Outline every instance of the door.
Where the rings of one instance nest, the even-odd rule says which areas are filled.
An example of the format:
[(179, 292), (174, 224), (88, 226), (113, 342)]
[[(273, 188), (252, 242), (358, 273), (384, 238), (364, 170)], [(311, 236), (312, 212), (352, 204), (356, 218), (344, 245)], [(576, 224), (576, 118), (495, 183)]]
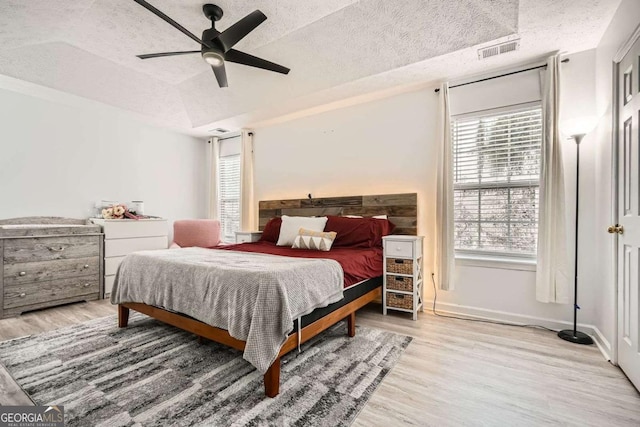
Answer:
[(620, 228), (616, 230), (619, 234), (618, 247), (618, 363), (636, 387), (640, 389), (640, 316), (639, 309), (640, 295), (639, 291), (640, 273), (640, 148), (639, 140), (640, 128), (640, 111), (639, 78), (640, 39), (638, 39), (618, 65), (618, 106), (618, 174), (618, 212)]

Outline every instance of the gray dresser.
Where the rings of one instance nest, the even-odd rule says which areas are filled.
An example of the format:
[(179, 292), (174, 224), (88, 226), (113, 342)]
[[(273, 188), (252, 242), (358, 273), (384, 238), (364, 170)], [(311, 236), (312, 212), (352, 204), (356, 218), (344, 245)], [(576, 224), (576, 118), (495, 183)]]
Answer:
[(0, 220), (0, 318), (13, 317), (27, 311), (80, 301), (100, 299), (103, 294), (103, 235), (98, 225), (87, 225), (85, 220), (45, 217), (31, 217), (5, 220)]

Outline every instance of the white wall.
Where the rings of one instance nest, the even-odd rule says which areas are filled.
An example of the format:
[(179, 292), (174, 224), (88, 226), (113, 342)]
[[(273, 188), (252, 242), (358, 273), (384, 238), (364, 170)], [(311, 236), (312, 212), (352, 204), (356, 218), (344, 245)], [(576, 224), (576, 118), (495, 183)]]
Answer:
[(52, 101), (51, 90), (42, 88), (45, 99), (0, 88), (0, 218), (7, 218), (39, 215), (84, 218), (90, 217), (95, 201), (104, 199), (121, 201), (144, 200), (146, 214), (161, 216), (171, 219), (201, 217), (206, 214), (206, 165), (204, 161), (206, 142), (202, 140), (145, 124), (130, 116), (127, 112), (75, 97), (59, 95), (65, 102)]
[[(441, 309), (489, 317), (536, 323), (554, 327), (561, 327), (563, 322), (571, 322), (573, 317), (572, 304), (546, 304), (537, 302), (535, 298), (535, 272), (524, 268), (518, 270), (470, 265), (458, 261), (455, 273), (455, 291), (438, 291), (438, 302)], [(595, 51), (591, 50), (568, 56), (570, 62), (562, 65), (562, 121), (585, 116), (594, 110), (595, 60)], [(580, 303), (579, 323), (592, 324), (596, 305), (595, 292), (598, 285), (591, 277), (595, 259), (592, 228), (595, 216), (594, 210), (583, 209), (580, 218), (580, 259), (579, 263)], [(487, 107), (495, 107), (486, 103), (505, 105), (536, 100), (532, 88), (539, 80), (538, 72), (528, 72), (464, 88), (472, 88), (470, 95), (475, 96)], [(575, 145), (572, 140), (567, 140), (563, 147), (566, 182), (566, 197), (569, 210), (567, 218), (568, 237), (572, 243), (574, 237), (573, 228), (575, 212)], [(586, 137), (581, 147), (581, 184), (582, 206), (586, 200), (592, 199), (595, 176), (594, 164), (595, 148)], [(466, 109), (473, 111), (472, 107), (454, 106), (454, 102), (467, 104), (469, 92), (463, 96), (452, 89), (452, 106), (464, 113)], [(487, 86), (487, 92), (495, 95), (489, 100), (487, 94), (482, 94), (483, 86)], [(427, 300), (431, 299), (433, 294), (432, 287), (427, 287)], [(570, 259), (573, 260), (573, 245), (570, 245)]]
[(597, 114), (600, 119), (593, 135), (593, 142), (596, 148), (596, 164), (595, 201), (588, 207), (596, 212), (594, 227), (594, 246), (597, 250), (594, 279), (598, 284), (595, 297), (597, 303), (594, 318), (594, 323), (611, 346), (615, 344), (615, 332), (616, 284), (614, 278), (614, 239), (605, 231), (608, 226), (616, 222), (611, 213), (612, 185), (611, 151), (612, 143), (612, 68), (613, 58), (617, 51), (626, 41), (640, 23), (640, 0), (623, 0), (596, 50), (596, 92)]
[(436, 128), (432, 119), (437, 116), (438, 96), (430, 89), (405, 94), (382, 100), (327, 112), (263, 128), (255, 128), (254, 144), (255, 168), (255, 200), (267, 200), (287, 198), (303, 198), (310, 193), (315, 197), (342, 196), (359, 194), (418, 193), (418, 229), (427, 235), (428, 248), (432, 246), (434, 211), (433, 206), (435, 183), (436, 152), (435, 148)]
[[(432, 255), (434, 228), (437, 96), (431, 88), (359, 105), (352, 106), (273, 125), (255, 128), (255, 176), (257, 200), (305, 197), (309, 192), (317, 197), (362, 194), (380, 194), (398, 192), (417, 192), (419, 204), (418, 231), (425, 235), (428, 258), (427, 270), (432, 270)], [(518, 321), (529, 321), (558, 327), (558, 322), (569, 322), (572, 318), (572, 305), (540, 304), (535, 299), (535, 272), (506, 269), (457, 265), (456, 270), (456, 287), (454, 291), (438, 293), (439, 308)], [(571, 63), (563, 65), (566, 103), (564, 107), (568, 116), (580, 115), (584, 102), (593, 105), (595, 51), (590, 51), (571, 56)], [(581, 322), (588, 323), (593, 320), (594, 307), (593, 284), (583, 286)], [(593, 186), (593, 149), (584, 149), (582, 186)], [(569, 141), (566, 161), (569, 178), (567, 183), (568, 199), (573, 200), (575, 183), (572, 178), (574, 145)], [(506, 87), (495, 89), (494, 96), (505, 93), (509, 98), (518, 82), (506, 79)], [(427, 301), (432, 298), (431, 282), (425, 284)], [(585, 236), (584, 245), (593, 244)], [(594, 220), (587, 218), (583, 220), (588, 224)], [(522, 77), (530, 80), (531, 75)]]

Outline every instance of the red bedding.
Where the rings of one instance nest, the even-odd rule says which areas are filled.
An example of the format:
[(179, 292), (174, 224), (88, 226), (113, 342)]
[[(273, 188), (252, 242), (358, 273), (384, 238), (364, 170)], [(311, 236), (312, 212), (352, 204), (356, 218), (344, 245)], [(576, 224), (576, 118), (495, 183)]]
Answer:
[(339, 262), (344, 271), (345, 288), (364, 280), (380, 276), (383, 274), (383, 260), (381, 247), (367, 248), (351, 248), (343, 247), (333, 248), (329, 251), (322, 251), (302, 249), (296, 249), (286, 246), (278, 246), (270, 242), (260, 241), (253, 243), (245, 243), (216, 247), (213, 249), (219, 249), (261, 253), (292, 257), (332, 259)]

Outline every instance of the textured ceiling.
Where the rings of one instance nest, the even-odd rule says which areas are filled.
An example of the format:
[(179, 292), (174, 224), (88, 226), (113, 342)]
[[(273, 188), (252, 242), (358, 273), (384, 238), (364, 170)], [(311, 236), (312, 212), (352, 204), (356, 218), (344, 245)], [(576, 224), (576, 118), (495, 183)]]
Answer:
[[(237, 127), (346, 98), (449, 78), (465, 76), (540, 58), (555, 50), (574, 52), (595, 47), (621, 0), (327, 0), (302, 1), (296, 0), (216, 1), (225, 14), (216, 26), (221, 31), (255, 9), (261, 9), (269, 19), (238, 44), (237, 48), (292, 68), (288, 76), (228, 63), (229, 88), (219, 89), (210, 69), (198, 55), (139, 60), (135, 54), (199, 49), (197, 44), (131, 0), (1, 0), (0, 5), (0, 74), (6, 75), (102, 102), (151, 117), (158, 123), (198, 132), (217, 126)], [(211, 23), (201, 13), (202, 0), (148, 0), (155, 6), (199, 36)], [(476, 47), (521, 36), (521, 51), (483, 61), (477, 61)]]

